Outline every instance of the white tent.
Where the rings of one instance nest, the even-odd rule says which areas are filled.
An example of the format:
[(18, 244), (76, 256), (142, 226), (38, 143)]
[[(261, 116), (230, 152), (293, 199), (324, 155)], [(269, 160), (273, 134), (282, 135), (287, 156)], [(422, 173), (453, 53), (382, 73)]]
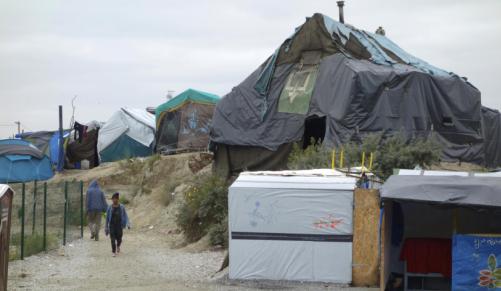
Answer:
[(98, 143), (97, 147), (101, 161), (105, 162), (140, 156), (146, 156), (151, 155), (155, 134), (155, 116), (143, 109), (139, 109), (121, 108), (119, 111), (115, 112), (99, 131), (98, 138)]
[(356, 180), (334, 170), (312, 170), (308, 171), (294, 171), (242, 173), (229, 189), (229, 230), (230, 234), (229, 251), (229, 275), (231, 279), (258, 279), (287, 280), (350, 283), (352, 273), (353, 196)]

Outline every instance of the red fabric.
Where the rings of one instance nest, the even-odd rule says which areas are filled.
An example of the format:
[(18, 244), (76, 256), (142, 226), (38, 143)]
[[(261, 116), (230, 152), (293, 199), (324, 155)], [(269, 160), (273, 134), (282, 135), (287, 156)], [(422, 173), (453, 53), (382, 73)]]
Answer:
[(410, 238), (405, 240), (401, 253), (400, 258), (401, 261), (406, 261), (407, 265), (407, 271), (413, 273), (439, 273), (447, 278), (451, 278), (452, 268), (452, 257), (451, 253), (452, 243), (450, 239), (417, 238)]

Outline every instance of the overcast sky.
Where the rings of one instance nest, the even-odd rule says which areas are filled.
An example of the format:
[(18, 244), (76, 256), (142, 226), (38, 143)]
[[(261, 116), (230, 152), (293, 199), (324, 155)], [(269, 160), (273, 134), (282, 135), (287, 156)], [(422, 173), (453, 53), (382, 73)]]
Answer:
[[(57, 105), (63, 105), (65, 126), (69, 124), (72, 98), (77, 94), (75, 120), (85, 122), (96, 119), (105, 122), (114, 111), (124, 106), (137, 107), (155, 106), (165, 101), (168, 89), (179, 93), (189, 87), (224, 95), (260, 65), (306, 17), (318, 12), (337, 18), (338, 13), (335, 0), (226, 0), (140, 1), (2, 0), (0, 4), (0, 138), (10, 136), (16, 129), (13, 122), (19, 119), (25, 131), (57, 129)], [(483, 104), (501, 110), (501, 56), (501, 0), (440, 1), (363, 0), (346, 0), (345, 22), (372, 32), (379, 26), (383, 26), (388, 37), (410, 53), (444, 69), (465, 77), (481, 91)]]

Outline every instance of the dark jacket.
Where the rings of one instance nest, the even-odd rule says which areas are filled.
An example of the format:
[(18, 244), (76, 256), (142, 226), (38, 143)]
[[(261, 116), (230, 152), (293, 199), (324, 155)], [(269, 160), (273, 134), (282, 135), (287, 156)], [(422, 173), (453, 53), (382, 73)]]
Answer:
[(87, 191), (86, 196), (86, 206), (87, 212), (103, 212), (107, 210), (108, 204), (107, 204), (105, 196), (103, 192), (100, 188), (96, 180), (93, 180), (90, 184)]
[[(127, 213), (124, 206), (121, 204), (118, 206), (120, 207), (121, 219), (121, 224), (122, 229), (126, 227), (130, 227), (130, 224)], [(106, 221), (105, 232), (108, 233), (109, 233), (110, 226), (112, 214), (112, 210), (113, 206), (111, 205), (109, 205), (107, 210), (106, 211)]]

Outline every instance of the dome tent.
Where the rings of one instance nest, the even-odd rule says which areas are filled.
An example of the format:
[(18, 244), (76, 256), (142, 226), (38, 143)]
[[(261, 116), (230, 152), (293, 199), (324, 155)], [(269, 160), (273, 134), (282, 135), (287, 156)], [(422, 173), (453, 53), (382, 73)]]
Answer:
[(219, 100), (219, 96), (209, 93), (192, 89), (188, 89), (165, 103), (157, 107), (155, 111), (157, 131), (156, 136), (156, 152), (169, 153), (180, 151), (206, 149), (209, 139), (209, 131), (215, 106)]
[(36, 180), (39, 181), (50, 179), (54, 175), (49, 158), (33, 145), (26, 141), (15, 139), (8, 139), (6, 140), (0, 140), (0, 183), (8, 183), (27, 182)]
[(114, 113), (99, 131), (98, 136), (98, 144), (97, 146), (100, 158), (102, 162), (108, 162), (135, 157), (142, 157), (152, 155), (155, 135), (155, 121), (153, 115), (142, 109), (122, 108)]

